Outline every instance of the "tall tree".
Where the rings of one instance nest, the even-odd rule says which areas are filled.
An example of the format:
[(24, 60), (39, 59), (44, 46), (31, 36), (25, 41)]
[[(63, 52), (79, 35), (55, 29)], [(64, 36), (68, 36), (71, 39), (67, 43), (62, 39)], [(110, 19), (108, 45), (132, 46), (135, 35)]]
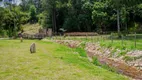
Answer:
[(30, 8), (30, 21), (33, 23), (37, 22), (36, 11), (36, 9), (34, 5), (31, 5)]
[[(50, 17), (51, 15), (52, 17), (52, 23), (53, 27), (51, 28), (53, 28), (53, 32), (56, 33), (57, 32), (56, 21), (56, 0), (43, 0), (43, 7), (45, 11), (46, 9)], [(47, 16), (48, 16), (48, 15), (47, 14)]]
[(107, 4), (103, 2), (95, 2), (94, 5), (92, 14), (92, 18), (94, 22), (94, 24), (98, 24), (95, 26), (97, 26), (97, 30), (99, 33), (102, 32), (102, 27), (104, 24), (106, 20), (107, 14), (107, 12), (105, 10)]
[(113, 5), (117, 11), (117, 23), (118, 33), (120, 33), (120, 10), (124, 5), (125, 7), (128, 6), (129, 7), (142, 3), (142, 0), (136, 0), (138, 1), (132, 0), (112, 0), (112, 3)]

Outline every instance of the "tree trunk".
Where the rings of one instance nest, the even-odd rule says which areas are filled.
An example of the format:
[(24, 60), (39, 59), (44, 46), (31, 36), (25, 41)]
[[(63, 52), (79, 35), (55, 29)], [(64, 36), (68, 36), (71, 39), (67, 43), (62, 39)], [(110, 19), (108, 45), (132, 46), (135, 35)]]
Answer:
[(126, 21), (125, 25), (126, 29), (125, 27), (126, 33), (128, 33), (128, 26)]
[(54, 20), (53, 9), (52, 10), (52, 28), (54, 34)]
[(118, 9), (117, 11), (117, 28), (119, 34), (120, 32), (120, 13)]
[(52, 21), (53, 29), (53, 33), (56, 33), (57, 32), (56, 27), (56, 11), (54, 7), (52, 10)]
[(54, 23), (55, 33), (55, 35), (57, 31), (56, 20), (56, 9), (54, 7)]

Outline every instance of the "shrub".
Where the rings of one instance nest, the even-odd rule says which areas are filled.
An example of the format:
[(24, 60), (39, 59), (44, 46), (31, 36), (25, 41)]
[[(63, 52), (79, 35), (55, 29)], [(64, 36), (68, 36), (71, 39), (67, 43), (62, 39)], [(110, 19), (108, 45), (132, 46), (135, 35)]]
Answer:
[(142, 58), (142, 56), (135, 57), (129, 56), (125, 56), (123, 59), (126, 61), (131, 61), (135, 60), (140, 59)]
[(2, 37), (3, 38), (8, 37), (7, 31), (5, 30), (1, 30), (0, 33), (0, 37)]
[(84, 49), (80, 48), (76, 48), (76, 50), (79, 54), (79, 55), (83, 57), (87, 57), (86, 51)]
[(126, 61), (131, 61), (135, 58), (129, 56), (125, 56), (123, 59)]
[(107, 47), (107, 48), (111, 48), (112, 46), (112, 44), (108, 44)]
[(121, 50), (121, 51), (118, 56), (119, 58), (119, 56), (123, 56), (127, 54), (127, 50)]
[(98, 65), (96, 66), (101, 66), (101, 65), (97, 57), (95, 55), (93, 58), (93, 64)]

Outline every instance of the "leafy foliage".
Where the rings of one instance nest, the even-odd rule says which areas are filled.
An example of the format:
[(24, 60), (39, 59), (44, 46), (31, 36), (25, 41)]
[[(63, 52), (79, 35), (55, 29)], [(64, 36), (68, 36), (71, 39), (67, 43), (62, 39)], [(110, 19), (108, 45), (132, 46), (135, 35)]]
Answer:
[(27, 21), (29, 18), (28, 14), (20, 11), (20, 7), (11, 6), (10, 5), (11, 9), (10, 11), (8, 7), (6, 8), (0, 8), (1, 10), (0, 9), (1, 18), (1, 22), (0, 20), (1, 25), (0, 26), (1, 30), (5, 30), (7, 32), (4, 34), (8, 34), (9, 37), (14, 36), (18, 35), (17, 34), (17, 31), (21, 30), (21, 24), (26, 23), (27, 23)]
[(33, 23), (37, 21), (36, 13), (36, 9), (34, 5), (31, 5), (30, 8), (30, 21)]
[[(0, 25), (0, 29), (2, 33), (4, 29), (10, 36), (17, 35), (15, 34), (20, 30), (20, 25), (23, 24), (30, 22), (33, 23), (39, 22), (39, 24), (43, 26), (45, 28), (52, 28), (54, 33), (58, 33), (60, 28), (63, 28), (67, 30), (67, 32), (92, 32), (96, 32), (101, 33), (113, 31), (123, 32), (127, 32), (127, 33), (132, 31), (132, 29), (136, 29), (133, 31), (141, 32), (141, 27), (140, 29), (142, 18), (142, 1), (140, 0), (134, 1), (136, 0), (22, 0), (20, 5), (16, 5), (8, 3), (7, 3), (4, 8), (0, 7), (0, 19), (1, 17)], [(15, 32), (17, 32), (16, 33), (12, 33)]]

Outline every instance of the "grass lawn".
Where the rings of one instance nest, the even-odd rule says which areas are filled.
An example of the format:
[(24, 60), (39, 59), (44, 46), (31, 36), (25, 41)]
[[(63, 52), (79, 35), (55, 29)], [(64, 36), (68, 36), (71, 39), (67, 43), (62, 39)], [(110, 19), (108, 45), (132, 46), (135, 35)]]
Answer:
[[(76, 51), (65, 46), (58, 44), (50, 42), (34, 40), (24, 40), (24, 42), (20, 44), (20, 40), (0, 40), (0, 80), (128, 80), (128, 78), (119, 74), (117, 74), (113, 72), (108, 71), (100, 67), (96, 66), (89, 62), (87, 58), (85, 57), (80, 57), (79, 54), (76, 53)], [(37, 53), (33, 54), (30, 54), (29, 49), (29, 47), (32, 42), (35, 42), (37, 47)]]

